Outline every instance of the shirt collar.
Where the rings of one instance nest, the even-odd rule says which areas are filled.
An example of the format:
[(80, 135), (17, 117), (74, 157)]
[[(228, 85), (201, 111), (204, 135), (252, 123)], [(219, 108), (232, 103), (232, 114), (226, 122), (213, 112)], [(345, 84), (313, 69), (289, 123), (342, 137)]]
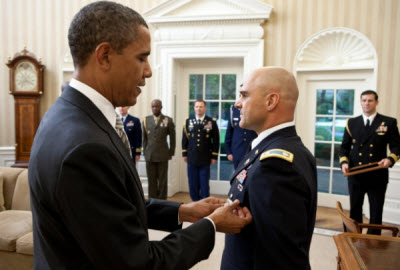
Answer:
[(75, 79), (71, 79), (69, 85), (84, 95), (90, 100), (93, 102), (96, 107), (100, 110), (111, 125), (115, 130), (116, 120), (116, 116), (113, 105), (103, 96), (98, 92), (89, 86)]
[(196, 120), (198, 119), (202, 122), (204, 120), (205, 116), (204, 114), (202, 117), (199, 118), (197, 115), (195, 116)]
[(273, 133), (281, 129), (295, 125), (294, 121), (290, 121), (292, 122), (287, 122), (273, 127), (263, 131), (252, 141), (252, 149), (253, 149), (264, 139)]
[(372, 125), (372, 123), (375, 118), (377, 114), (377, 112), (373, 113), (375, 114), (369, 116), (369, 117), (363, 114), (362, 113), (364, 124), (365, 126), (368, 118), (370, 121), (370, 125)]

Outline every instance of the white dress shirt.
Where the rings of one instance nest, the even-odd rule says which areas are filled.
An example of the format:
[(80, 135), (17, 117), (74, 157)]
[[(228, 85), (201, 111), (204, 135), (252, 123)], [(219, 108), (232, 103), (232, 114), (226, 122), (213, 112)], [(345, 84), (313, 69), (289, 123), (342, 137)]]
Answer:
[(252, 142), (252, 149), (253, 149), (264, 139), (273, 133), (281, 129), (295, 125), (294, 121), (290, 121), (292, 122), (287, 122), (273, 127), (269, 129), (265, 130), (259, 134), (257, 138), (255, 138)]

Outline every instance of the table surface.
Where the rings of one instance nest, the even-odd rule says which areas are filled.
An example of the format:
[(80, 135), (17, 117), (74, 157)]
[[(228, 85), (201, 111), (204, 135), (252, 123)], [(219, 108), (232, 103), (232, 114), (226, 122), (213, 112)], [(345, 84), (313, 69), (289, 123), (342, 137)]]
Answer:
[(342, 233), (333, 237), (338, 250), (342, 265), (346, 269), (356, 270), (357, 269), (371, 269), (375, 270), (386, 269), (400, 269), (400, 238), (396, 237), (380, 236), (364, 234), (348, 233)]

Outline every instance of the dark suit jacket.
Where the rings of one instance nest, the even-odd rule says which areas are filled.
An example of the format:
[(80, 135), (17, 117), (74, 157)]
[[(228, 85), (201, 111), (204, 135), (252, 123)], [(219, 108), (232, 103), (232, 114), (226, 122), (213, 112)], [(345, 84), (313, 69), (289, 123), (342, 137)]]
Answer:
[(126, 133), (129, 140), (131, 149), (132, 157), (134, 159), (136, 155), (141, 155), (142, 139), (142, 131), (140, 121), (139, 119), (128, 114), (123, 124), (124, 124), (124, 129)]
[(211, 159), (218, 160), (219, 145), (219, 131), (215, 119), (205, 116), (202, 122), (198, 124), (195, 117), (186, 118), (183, 129), (182, 142), (182, 155), (183, 157), (187, 156), (189, 164), (197, 166), (205, 166), (210, 165)]
[[(172, 118), (161, 114), (157, 126), (155, 123), (153, 114), (148, 116), (143, 120), (143, 148), (144, 154), (146, 161), (158, 162), (167, 161), (174, 155), (175, 151), (176, 137), (175, 130), (175, 126), (173, 122)], [(167, 138), (169, 135), (170, 146), (168, 146)]]
[[(340, 163), (348, 163), (350, 168), (352, 167), (379, 161), (385, 158), (389, 158), (392, 162), (392, 167), (399, 158), (400, 154), (400, 137), (396, 119), (379, 114), (377, 114), (368, 131), (365, 126), (362, 115), (357, 117), (348, 119), (342, 142), (339, 157), (340, 155)], [(380, 169), (377, 170), (349, 177), (349, 180), (361, 179), (359, 181), (366, 181), (367, 178), (371, 181), (375, 180), (375, 183), (387, 184), (388, 180), (388, 169)], [(391, 154), (387, 156), (387, 144), (391, 152)]]
[(223, 270), (249, 269), (266, 270), (264, 269), (297, 270), (310, 269), (309, 258), (309, 250), (315, 222), (317, 198), (317, 182), (316, 163), (314, 158), (298, 137), (294, 127), (287, 127), (273, 133), (258, 144), (252, 151), (245, 155), (231, 178), (231, 188), (228, 195), (231, 200), (239, 199), (242, 206), (247, 206), (253, 215), (253, 222), (247, 226), (238, 234), (226, 235), (225, 246), (221, 266)]
[[(82, 94), (68, 86), (62, 95), (46, 113), (41, 122), (34, 140), (29, 167), (29, 179), (32, 211), (33, 216), (34, 252), (34, 269), (187, 269), (199, 261), (208, 257), (213, 247), (215, 234), (212, 223), (204, 219), (182, 231), (177, 224), (178, 203), (155, 200), (145, 200), (139, 177), (127, 151), (114, 129), (94, 104)], [(151, 242), (148, 238), (148, 228), (175, 231), (162, 241)]]
[(230, 108), (230, 115), (226, 131), (225, 140), (225, 144), (226, 154), (228, 155), (233, 154), (233, 160), (235, 168), (236, 168), (243, 157), (246, 153), (252, 140), (256, 138), (257, 136), (256, 132), (250, 130), (244, 129), (239, 126), (240, 118), (240, 110), (236, 108), (232, 105)]

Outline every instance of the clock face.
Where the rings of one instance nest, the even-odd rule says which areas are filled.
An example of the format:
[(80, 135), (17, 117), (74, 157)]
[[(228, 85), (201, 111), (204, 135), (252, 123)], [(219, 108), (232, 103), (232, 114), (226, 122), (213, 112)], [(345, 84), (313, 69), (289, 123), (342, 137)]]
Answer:
[(37, 71), (35, 67), (31, 62), (25, 61), (21, 61), (17, 66), (15, 70), (15, 90), (18, 91), (37, 91), (38, 85), (38, 78)]

